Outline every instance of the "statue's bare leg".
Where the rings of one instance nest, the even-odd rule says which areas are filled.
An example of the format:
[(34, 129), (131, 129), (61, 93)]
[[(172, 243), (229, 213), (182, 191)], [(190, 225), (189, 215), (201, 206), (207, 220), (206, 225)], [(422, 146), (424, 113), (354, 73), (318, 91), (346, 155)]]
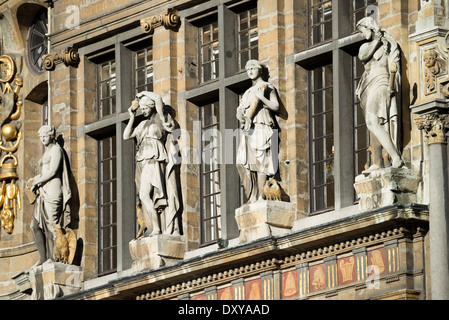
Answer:
[(388, 152), (392, 159), (392, 167), (398, 168), (402, 166), (403, 162), (399, 153), (395, 145), (394, 145), (390, 135), (387, 131), (383, 125), (379, 124), (378, 119), (376, 115), (370, 113), (366, 113), (366, 122), (368, 130), (372, 132), (375, 136), (384, 149)]
[(258, 196), (258, 200), (263, 200), (263, 188), (265, 184), (267, 179), (267, 175), (259, 172), (258, 174), (257, 172), (257, 180), (258, 188), (257, 192)]
[(45, 237), (42, 230), (36, 225), (32, 222), (31, 227), (32, 231), (35, 242), (39, 255), (39, 260), (33, 267), (41, 265), (45, 262), (46, 262), (46, 250)]

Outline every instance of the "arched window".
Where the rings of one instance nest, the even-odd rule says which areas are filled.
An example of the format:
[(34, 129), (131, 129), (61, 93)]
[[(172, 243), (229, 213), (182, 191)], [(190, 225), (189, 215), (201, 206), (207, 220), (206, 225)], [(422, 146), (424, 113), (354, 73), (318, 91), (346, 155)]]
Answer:
[(28, 38), (28, 59), (31, 69), (38, 73), (42, 73), (44, 70), (42, 60), (42, 56), (47, 53), (47, 40), (46, 33), (48, 32), (47, 23), (47, 9), (41, 9), (36, 15), (32, 24), (29, 29)]

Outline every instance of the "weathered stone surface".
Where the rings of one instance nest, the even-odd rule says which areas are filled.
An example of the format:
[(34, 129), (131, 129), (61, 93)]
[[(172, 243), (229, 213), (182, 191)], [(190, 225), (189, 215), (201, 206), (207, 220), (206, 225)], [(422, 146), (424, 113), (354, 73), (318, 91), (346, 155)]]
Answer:
[(133, 240), (128, 244), (133, 262), (132, 267), (133, 273), (137, 273), (146, 270), (154, 269), (163, 266), (171, 264), (183, 259), (185, 250), (185, 244), (181, 236), (177, 236), (160, 234), (154, 236), (141, 238)]
[(37, 267), (32, 267), (29, 272), (29, 278), (33, 291), (31, 297), (32, 300), (50, 300), (77, 292), (81, 289), (82, 279), (82, 267), (56, 262), (47, 262)]
[(359, 208), (361, 212), (369, 211), (394, 204), (406, 204), (416, 202), (416, 194), (421, 178), (413, 174), (410, 169), (402, 168), (391, 168), (380, 169), (372, 172), (367, 176), (362, 174), (356, 177), (354, 185), (359, 201)]
[(293, 203), (278, 201), (257, 201), (257, 202), (245, 205), (235, 210), (235, 218), (240, 232), (239, 235), (239, 240), (241, 243), (255, 240), (263, 237), (280, 235), (289, 232), (293, 225), (293, 221), (295, 216), (295, 207)]

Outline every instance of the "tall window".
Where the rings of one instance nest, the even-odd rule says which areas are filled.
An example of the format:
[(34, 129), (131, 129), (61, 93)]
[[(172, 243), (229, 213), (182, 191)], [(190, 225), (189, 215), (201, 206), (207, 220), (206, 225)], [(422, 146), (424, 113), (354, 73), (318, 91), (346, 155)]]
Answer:
[(334, 206), (334, 174), (333, 170), (334, 152), (333, 104), (333, 75), (332, 64), (326, 66), (317, 68), (310, 72), (310, 116), (311, 156), (310, 171), (311, 199), (311, 208), (313, 212), (329, 209)]
[(29, 30), (28, 39), (28, 60), (32, 70), (38, 73), (42, 73), (44, 71), (42, 59), (42, 55), (47, 54), (47, 39), (46, 35), (48, 31), (47, 26), (47, 10), (44, 8), (39, 11), (35, 17), (33, 22)]
[(218, 239), (221, 234), (221, 199), (220, 176), (221, 146), (220, 137), (219, 106), (218, 102), (210, 104), (200, 107), (201, 133), (202, 138), (201, 147), (202, 162), (201, 167), (201, 227), (202, 243), (208, 243)]
[[(355, 34), (352, 22), (366, 16), (377, 14), (376, 0), (309, 0), (310, 41), (309, 48), (295, 55), (295, 61), (309, 72), (308, 96), (309, 128), (309, 166), (310, 210), (311, 214), (334, 209), (340, 209), (354, 204), (354, 178), (364, 170), (365, 166), (370, 164), (369, 143), (369, 135), (363, 114), (355, 95), (356, 88), (364, 69), (357, 57), (359, 48), (364, 40)], [(338, 16), (332, 16), (333, 8), (339, 12)], [(328, 40), (335, 40), (328, 46)]]
[[(227, 4), (205, 1), (202, 12), (192, 9), (186, 16), (186, 26), (192, 31), (187, 34), (188, 43), (194, 43), (198, 38), (197, 55), (191, 59), (198, 62), (198, 81), (190, 83), (186, 91), (186, 97), (188, 101), (198, 107), (202, 135), (201, 148), (202, 163), (199, 167), (200, 175), (199, 183), (201, 199), (199, 216), (200, 228), (199, 242), (204, 245), (216, 242), (219, 238), (230, 239), (238, 237), (238, 229), (235, 219), (235, 210), (245, 201), (241, 186), (238, 188), (240, 181), (235, 162), (236, 148), (238, 144), (238, 137), (228, 132), (236, 133), (238, 123), (235, 114), (239, 101), (239, 94), (243, 93), (249, 86), (247, 77), (243, 77), (241, 72), (248, 59), (258, 59), (258, 20), (257, 1), (231, 1)], [(189, 51), (195, 49), (193, 44)]]
[(98, 171), (99, 191), (98, 189), (99, 198), (98, 243), (99, 249), (98, 274), (103, 274), (115, 272), (117, 267), (117, 160), (116, 139), (115, 135), (98, 141)]
[(219, 50), (218, 27), (218, 22), (216, 21), (210, 23), (203, 26), (198, 29), (199, 33), (199, 70), (200, 74), (199, 78), (201, 83), (202, 83), (219, 78)]
[(258, 19), (257, 8), (251, 8), (253, 9), (246, 10), (238, 14), (238, 20), (237, 29), (238, 37), (237, 35), (238, 47), (238, 65), (240, 70), (244, 69), (247, 61), (251, 59), (258, 59)]
[(332, 39), (332, 0), (309, 0), (310, 2), (309, 11), (310, 9), (310, 37), (312, 45)]
[(111, 61), (104, 62), (99, 65), (98, 66), (97, 80), (98, 86), (98, 117), (99, 119), (115, 113), (116, 107), (116, 69), (115, 60), (109, 60)]
[(153, 51), (152, 46), (139, 50), (134, 53), (134, 85), (136, 93), (143, 91), (153, 91), (153, 81), (154, 77), (153, 66)]

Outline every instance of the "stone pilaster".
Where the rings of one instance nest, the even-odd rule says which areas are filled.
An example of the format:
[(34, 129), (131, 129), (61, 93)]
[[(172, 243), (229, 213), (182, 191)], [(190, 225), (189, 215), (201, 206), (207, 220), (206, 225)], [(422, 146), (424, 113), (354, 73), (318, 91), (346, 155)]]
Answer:
[(448, 233), (449, 229), (449, 218), (447, 213), (449, 212), (448, 180), (447, 173), (448, 164), (447, 155), (447, 133), (449, 129), (449, 116), (446, 114), (433, 113), (424, 115), (417, 119), (418, 128), (424, 131), (426, 135), (429, 148), (429, 164), (430, 202), (429, 206), (430, 224), (429, 232), (430, 244), (430, 267), (431, 289), (431, 299), (436, 300), (449, 300), (449, 237)]

